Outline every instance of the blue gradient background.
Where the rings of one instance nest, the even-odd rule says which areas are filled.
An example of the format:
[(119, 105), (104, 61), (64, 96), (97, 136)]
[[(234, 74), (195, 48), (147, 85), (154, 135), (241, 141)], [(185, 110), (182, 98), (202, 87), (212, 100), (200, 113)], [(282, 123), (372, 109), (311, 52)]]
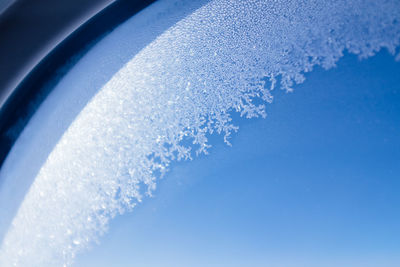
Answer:
[(210, 155), (203, 155), (190, 162), (177, 162), (164, 179), (160, 181), (154, 197), (148, 198), (131, 212), (112, 221), (109, 231), (91, 251), (78, 256), (76, 266), (234, 266), (309, 267), (313, 266), (390, 267), (400, 266), (400, 64), (384, 50), (374, 57), (361, 61), (351, 54), (338, 61), (338, 67), (327, 71), (319, 68), (308, 74), (306, 81), (289, 94), (279, 90), (275, 91), (274, 103), (267, 106), (268, 119), (245, 119), (234, 117), (241, 130), (232, 137), (233, 148), (223, 144), (221, 136), (211, 136), (210, 141), (213, 146)]

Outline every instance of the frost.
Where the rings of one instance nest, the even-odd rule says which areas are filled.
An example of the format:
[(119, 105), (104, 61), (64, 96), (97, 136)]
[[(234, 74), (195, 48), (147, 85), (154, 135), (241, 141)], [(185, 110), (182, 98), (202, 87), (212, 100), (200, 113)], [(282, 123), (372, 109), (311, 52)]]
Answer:
[(106, 231), (109, 219), (132, 208), (146, 196), (151, 195), (156, 187), (156, 180), (166, 172), (171, 161), (191, 158), (196, 154), (208, 152), (207, 136), (215, 132), (224, 135), (224, 139), (229, 145), (229, 135), (238, 129), (232, 123), (231, 114), (235, 111), (248, 118), (266, 116), (265, 103), (271, 102), (275, 88), (291, 91), (294, 85), (304, 81), (304, 73), (311, 71), (317, 64), (327, 69), (333, 67), (346, 50), (363, 58), (372, 56), (383, 47), (394, 53), (399, 43), (400, 33), (400, 5), (398, 1), (361, 0), (357, 1), (264, 1), (216, 0), (208, 3), (170, 28), (137, 54), (121, 69), (113, 77), (86, 106), (66, 132), (41, 169), (20, 208), (4, 241), (0, 255), (1, 266), (55, 266), (72, 264), (75, 255)]

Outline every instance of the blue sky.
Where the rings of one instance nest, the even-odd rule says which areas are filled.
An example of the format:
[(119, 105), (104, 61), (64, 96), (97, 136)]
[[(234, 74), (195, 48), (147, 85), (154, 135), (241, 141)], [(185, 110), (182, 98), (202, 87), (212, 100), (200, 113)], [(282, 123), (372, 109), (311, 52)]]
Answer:
[(319, 68), (306, 75), (307, 80), (291, 93), (276, 90), (274, 103), (268, 106), (268, 119), (234, 119), (240, 130), (231, 140), (233, 148), (223, 144), (221, 135), (211, 137), (211, 155), (197, 157), (193, 161), (174, 163), (164, 180), (160, 181), (154, 197), (146, 199), (130, 213), (118, 217), (111, 222), (109, 231), (91, 251), (78, 256), (76, 266), (269, 266), (273, 267), (348, 266), (400, 266), (400, 65), (385, 51), (370, 59), (359, 61), (354, 55), (347, 55), (339, 61), (338, 67), (327, 71)]

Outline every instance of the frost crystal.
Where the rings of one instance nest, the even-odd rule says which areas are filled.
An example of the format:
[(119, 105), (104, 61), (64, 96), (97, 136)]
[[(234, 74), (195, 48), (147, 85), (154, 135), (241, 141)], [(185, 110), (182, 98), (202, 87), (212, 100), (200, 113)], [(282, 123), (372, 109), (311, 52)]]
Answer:
[(248, 118), (266, 115), (264, 103), (272, 102), (272, 92), (276, 86), (291, 92), (294, 84), (304, 82), (304, 73), (311, 71), (316, 64), (328, 68), (333, 67), (346, 50), (363, 58), (371, 56), (384, 47), (394, 54), (399, 43), (400, 33), (400, 5), (397, 0), (307, 1), (215, 0), (206, 4), (164, 32), (132, 58), (89, 102), (63, 136), (42, 167), (18, 212), (5, 238), (0, 254), (0, 266), (49, 266), (70, 265), (77, 252), (85, 248), (100, 234), (105, 233), (109, 219), (133, 207), (156, 188), (156, 179), (166, 171), (171, 161), (192, 158), (192, 150), (198, 153), (207, 153), (207, 135), (214, 132), (223, 134), (227, 143), (231, 132), (238, 129), (232, 124), (230, 114), (235, 111)]

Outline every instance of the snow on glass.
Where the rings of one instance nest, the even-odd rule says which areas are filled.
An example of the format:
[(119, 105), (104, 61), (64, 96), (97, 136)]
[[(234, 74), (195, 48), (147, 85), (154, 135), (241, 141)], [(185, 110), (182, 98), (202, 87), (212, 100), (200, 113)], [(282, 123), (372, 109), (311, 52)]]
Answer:
[(221, 133), (228, 144), (230, 134), (237, 129), (231, 121), (232, 111), (248, 118), (266, 116), (265, 103), (271, 102), (274, 88), (291, 91), (294, 84), (304, 82), (304, 74), (319, 65), (327, 69), (333, 67), (346, 50), (363, 58), (372, 56), (383, 47), (395, 55), (400, 36), (400, 5), (397, 0), (307, 1), (216, 0), (207, 3), (165, 31), (138, 53), (105, 84), (86, 106), (64, 134), (42, 167), (19, 209), (5, 238), (0, 253), (0, 266), (59, 266), (72, 264), (75, 255), (106, 231), (109, 219), (132, 208), (156, 188), (156, 180), (166, 172), (171, 161), (190, 158), (197, 153), (208, 153), (207, 135), (211, 133)]

